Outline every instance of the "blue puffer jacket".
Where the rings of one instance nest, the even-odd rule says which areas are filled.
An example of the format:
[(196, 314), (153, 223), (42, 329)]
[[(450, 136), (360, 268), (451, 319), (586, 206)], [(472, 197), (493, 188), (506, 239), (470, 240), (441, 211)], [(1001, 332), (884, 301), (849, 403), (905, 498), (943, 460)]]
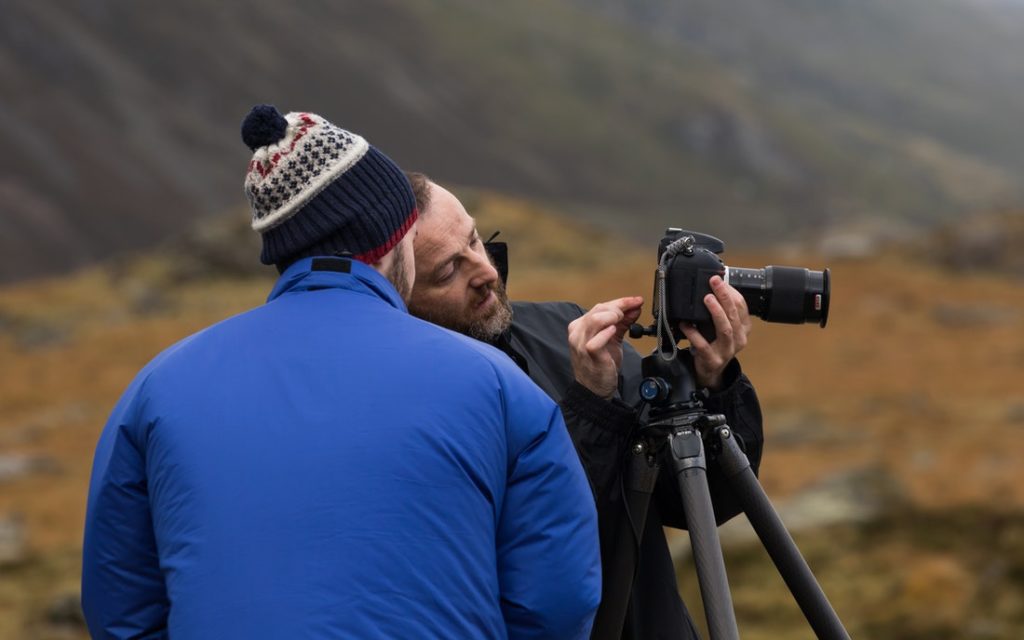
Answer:
[(338, 258), (304, 259), (286, 271), (263, 306), (217, 324), (169, 348), (140, 372), (116, 407), (98, 443), (90, 488), (83, 557), (82, 600), (90, 631), (95, 638), (586, 638), (601, 591), (596, 515), (588, 486), (557, 407), (499, 351), (409, 316), (391, 284), (370, 267)]

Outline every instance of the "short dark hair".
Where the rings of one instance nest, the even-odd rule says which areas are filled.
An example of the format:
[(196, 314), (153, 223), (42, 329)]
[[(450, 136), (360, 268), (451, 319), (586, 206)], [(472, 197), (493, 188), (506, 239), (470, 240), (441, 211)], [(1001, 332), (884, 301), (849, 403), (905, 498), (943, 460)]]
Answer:
[(423, 215), (430, 204), (430, 190), (429, 186), (431, 182), (430, 178), (424, 173), (406, 171), (405, 174), (412, 188), (415, 199), (417, 209), (420, 215)]

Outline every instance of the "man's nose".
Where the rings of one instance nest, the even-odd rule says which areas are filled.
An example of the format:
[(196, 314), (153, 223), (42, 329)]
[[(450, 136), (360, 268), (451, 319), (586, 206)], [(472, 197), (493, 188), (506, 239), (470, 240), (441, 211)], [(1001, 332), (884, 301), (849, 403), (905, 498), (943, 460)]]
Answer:
[(498, 275), (497, 271), (486, 255), (474, 252), (472, 260), (473, 274), (470, 280), (470, 286), (476, 288), (490, 285), (498, 279)]

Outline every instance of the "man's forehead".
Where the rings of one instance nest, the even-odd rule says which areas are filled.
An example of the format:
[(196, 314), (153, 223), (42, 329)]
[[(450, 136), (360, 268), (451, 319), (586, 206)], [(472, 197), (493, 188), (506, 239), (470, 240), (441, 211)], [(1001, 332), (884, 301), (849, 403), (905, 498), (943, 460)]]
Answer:
[(415, 244), (416, 260), (433, 263), (447, 259), (451, 253), (461, 250), (473, 234), (475, 227), (475, 221), (459, 207), (447, 206), (451, 203), (443, 203), (442, 207), (431, 205), (427, 214), (421, 217)]

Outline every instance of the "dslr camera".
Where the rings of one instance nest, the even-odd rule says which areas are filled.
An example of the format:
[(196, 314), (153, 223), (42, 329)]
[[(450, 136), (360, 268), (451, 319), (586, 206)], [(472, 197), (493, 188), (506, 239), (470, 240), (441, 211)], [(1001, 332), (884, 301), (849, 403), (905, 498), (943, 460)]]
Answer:
[(638, 327), (630, 331), (633, 336), (661, 334), (662, 327), (677, 341), (685, 338), (677, 327), (681, 323), (693, 323), (709, 342), (716, 336), (710, 313), (702, 300), (711, 291), (709, 280), (713, 275), (718, 275), (742, 295), (751, 315), (769, 322), (797, 324), (816, 322), (823, 328), (827, 323), (830, 295), (830, 271), (815, 271), (804, 268), (772, 265), (757, 269), (726, 266), (719, 256), (724, 250), (724, 243), (718, 238), (705, 234), (669, 227), (659, 244), (658, 253), (659, 265), (655, 280), (654, 311), (656, 325), (646, 329)]

